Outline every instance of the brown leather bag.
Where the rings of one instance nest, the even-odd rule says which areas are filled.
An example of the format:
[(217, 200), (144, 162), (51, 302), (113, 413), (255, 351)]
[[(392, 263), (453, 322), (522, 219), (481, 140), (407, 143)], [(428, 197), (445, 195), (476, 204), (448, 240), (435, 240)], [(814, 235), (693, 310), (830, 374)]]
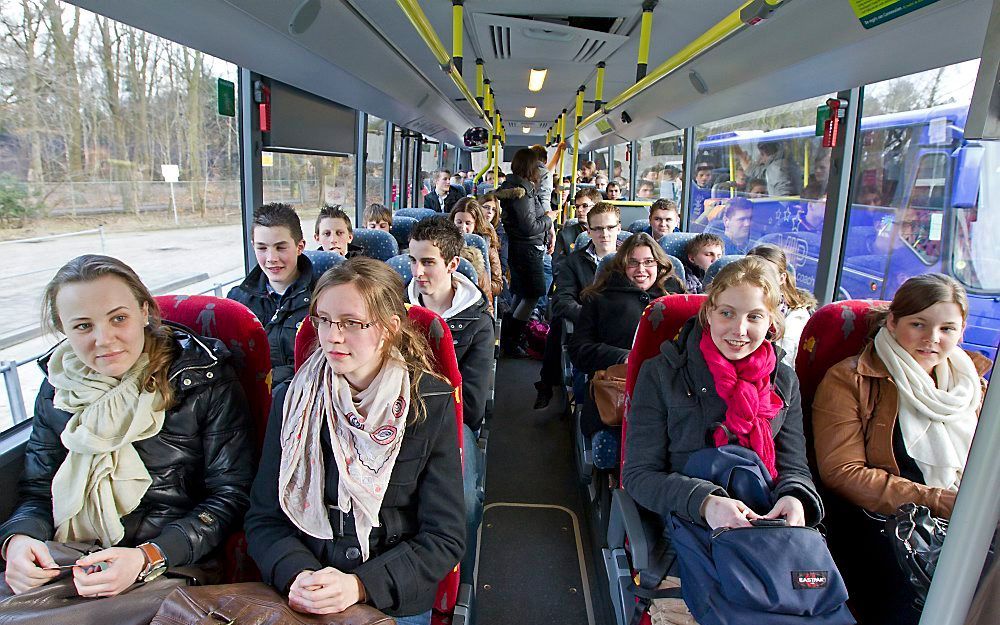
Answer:
[(623, 363), (614, 365), (605, 370), (598, 370), (594, 375), (590, 384), (591, 394), (595, 402), (602, 422), (609, 426), (620, 426), (624, 418), (624, 402), (627, 365)]
[(395, 623), (393, 619), (373, 607), (359, 604), (352, 606), (340, 613), (325, 615), (302, 614), (292, 610), (285, 599), (271, 587), (259, 582), (178, 588), (168, 596), (150, 625), (284, 625), (391, 625)]

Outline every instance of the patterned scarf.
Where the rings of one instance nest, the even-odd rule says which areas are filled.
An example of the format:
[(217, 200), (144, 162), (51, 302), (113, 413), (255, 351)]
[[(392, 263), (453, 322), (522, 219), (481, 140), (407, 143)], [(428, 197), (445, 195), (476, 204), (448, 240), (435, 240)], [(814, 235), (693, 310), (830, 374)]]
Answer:
[(712, 339), (710, 329), (707, 325), (703, 330), (699, 346), (714, 380), (717, 392), (727, 406), (723, 427), (713, 431), (713, 439), (717, 447), (730, 442), (726, 430), (736, 437), (738, 444), (757, 453), (773, 478), (777, 478), (774, 442), (771, 431), (770, 422), (782, 407), (782, 400), (771, 387), (770, 376), (776, 366), (776, 358), (771, 342), (765, 341), (751, 354), (737, 361), (731, 361), (724, 357)]
[(333, 539), (324, 490), (326, 475), (321, 443), (322, 426), (329, 428), (332, 450), (339, 473), (337, 500), (339, 509), (345, 513), (353, 510), (357, 535), (364, 562), (369, 558), (369, 539), (372, 528), (379, 526), (379, 513), (404, 434), (409, 405), (410, 375), (398, 350), (394, 350), (368, 388), (352, 397), (350, 387), (345, 378), (334, 373), (321, 349), (317, 349), (293, 377), (284, 401), (278, 492), (280, 506), (289, 519), (303, 532), (320, 539)]
[(162, 400), (160, 393), (144, 391), (142, 386), (149, 360), (145, 353), (120, 379), (98, 373), (80, 360), (67, 342), (62, 342), (53, 352), (48, 364), (48, 380), (55, 389), (54, 407), (72, 414), (60, 437), (68, 453), (52, 480), (53, 520), (56, 527), (55, 539), (60, 542), (97, 540), (107, 549), (124, 539), (124, 528), (121, 519), (139, 505), (152, 480), (133, 443), (153, 437), (161, 430), (165, 416), (164, 410), (153, 410)]

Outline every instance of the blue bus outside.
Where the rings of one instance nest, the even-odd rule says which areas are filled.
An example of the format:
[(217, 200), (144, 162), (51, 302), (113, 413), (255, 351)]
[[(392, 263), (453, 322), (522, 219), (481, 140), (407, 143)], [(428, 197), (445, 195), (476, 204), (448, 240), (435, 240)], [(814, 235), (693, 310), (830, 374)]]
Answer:
[[(889, 299), (909, 276), (938, 271), (957, 278), (968, 290), (970, 307), (964, 346), (995, 360), (1000, 335), (1000, 285), (995, 241), (1000, 241), (1000, 220), (978, 210), (988, 197), (998, 199), (1000, 180), (980, 172), (995, 172), (1000, 163), (997, 146), (963, 138), (967, 109), (964, 105), (949, 105), (864, 118), (861, 124), (861, 153), (855, 167), (838, 299), (858, 298)], [(753, 207), (749, 238), (740, 245), (725, 237), (728, 253), (741, 253), (755, 245), (765, 243), (780, 245), (786, 252), (800, 288), (814, 289), (825, 202), (825, 173), (815, 164), (823, 161), (824, 149), (812, 126), (761, 132), (733, 132), (709, 137), (697, 145), (697, 162), (712, 165), (716, 184), (704, 207), (692, 202), (690, 221), (693, 229), (725, 234), (724, 208), (731, 195), (748, 196)], [(795, 197), (766, 197), (735, 185), (728, 183), (734, 170), (732, 154), (764, 142), (779, 145), (791, 171), (807, 172), (801, 180), (805, 192)], [(810, 154), (815, 157), (812, 169), (807, 162)]]

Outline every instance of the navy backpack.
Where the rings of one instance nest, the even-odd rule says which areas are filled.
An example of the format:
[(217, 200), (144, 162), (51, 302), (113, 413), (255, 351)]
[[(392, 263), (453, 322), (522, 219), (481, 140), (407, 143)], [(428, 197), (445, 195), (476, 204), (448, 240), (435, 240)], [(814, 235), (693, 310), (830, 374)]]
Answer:
[[(713, 530), (672, 515), (669, 520), (671, 543), (679, 564), (682, 596), (699, 625), (796, 625), (807, 623), (830, 625), (848, 625), (856, 623), (846, 605), (847, 590), (822, 534), (814, 528), (786, 526), (783, 519), (756, 521), (754, 527)], [(707, 448), (694, 453), (686, 464), (684, 474), (719, 484), (733, 497), (741, 500), (761, 515), (772, 507), (770, 475), (754, 451), (735, 445), (727, 445), (719, 448)]]

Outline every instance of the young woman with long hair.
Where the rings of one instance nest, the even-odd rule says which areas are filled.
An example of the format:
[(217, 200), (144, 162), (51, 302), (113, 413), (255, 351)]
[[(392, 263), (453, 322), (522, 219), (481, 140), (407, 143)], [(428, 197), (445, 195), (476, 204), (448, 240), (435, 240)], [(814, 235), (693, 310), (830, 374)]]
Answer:
[(482, 206), (473, 198), (467, 197), (459, 200), (451, 210), (450, 217), (464, 234), (476, 234), (484, 238), (487, 245), (489, 255), (490, 273), (489, 279), (491, 294), (491, 300), (499, 295), (503, 287), (502, 270), (499, 252), (500, 242), (497, 234), (486, 218)]
[(859, 354), (830, 367), (818, 388), (813, 405), (813, 426), (817, 460), (823, 484), (849, 505), (843, 518), (856, 545), (849, 552), (863, 556), (863, 561), (847, 563), (848, 582), (863, 622), (916, 623), (920, 615), (912, 606), (914, 596), (897, 565), (888, 542), (880, 533), (885, 523), (873, 521), (871, 514), (892, 514), (904, 502), (927, 506), (935, 517), (950, 518), (986, 390), (984, 375), (993, 363), (979, 354), (960, 348), (970, 306), (964, 288), (952, 277), (934, 273), (911, 277), (898, 288), (889, 307), (873, 311), (872, 339)]
[(774, 245), (764, 244), (755, 247), (748, 252), (747, 256), (757, 256), (771, 262), (778, 271), (782, 297), (781, 309), (785, 319), (784, 332), (778, 344), (783, 350), (782, 362), (794, 368), (800, 337), (805, 326), (817, 306), (817, 300), (811, 293), (797, 287), (794, 275), (788, 271), (787, 258), (783, 248)]
[(462, 557), (466, 531), (453, 388), (435, 374), (426, 337), (408, 319), (403, 300), (404, 287), (398, 275), (384, 263), (359, 256), (325, 273), (318, 281), (311, 301), (310, 320), (318, 331), (319, 347), (297, 371), (289, 385), (275, 390), (261, 464), (251, 495), (251, 507), (245, 522), (250, 554), (260, 567), (263, 579), (288, 596), (290, 606), (297, 611), (318, 614), (339, 612), (358, 602), (368, 603), (392, 615), (400, 625), (429, 624), (437, 585)]
[[(74, 562), (71, 578), (80, 597), (111, 597), (170, 568), (203, 564), (241, 519), (247, 507), (252, 473), (252, 452), (248, 434), (246, 397), (229, 362), (230, 351), (219, 341), (194, 335), (188, 328), (163, 322), (155, 299), (130, 267), (113, 257), (85, 254), (62, 266), (46, 287), (42, 301), (44, 325), (67, 337), (38, 361), (46, 376), (39, 392), (20, 485), (20, 504), (0, 529), (7, 584), (18, 595), (53, 581), (60, 574), (47, 541), (96, 543), (98, 550)], [(101, 618), (101, 602), (84, 602), (80, 619)], [(103, 616), (116, 622), (115, 611)]]
[[(590, 377), (597, 371), (626, 362), (643, 311), (651, 301), (666, 294), (684, 292), (684, 286), (673, 270), (673, 266), (660, 246), (646, 233), (636, 233), (625, 240), (607, 267), (599, 272), (593, 284), (581, 292), (582, 308), (579, 320), (569, 345), (570, 357), (575, 367)], [(599, 448), (602, 453), (595, 453), (595, 466), (601, 469), (612, 469), (618, 467), (619, 428), (609, 428), (602, 423), (595, 402), (587, 393), (580, 422), (584, 436), (595, 438), (595, 451)], [(600, 432), (606, 432), (601, 441), (595, 437)]]

